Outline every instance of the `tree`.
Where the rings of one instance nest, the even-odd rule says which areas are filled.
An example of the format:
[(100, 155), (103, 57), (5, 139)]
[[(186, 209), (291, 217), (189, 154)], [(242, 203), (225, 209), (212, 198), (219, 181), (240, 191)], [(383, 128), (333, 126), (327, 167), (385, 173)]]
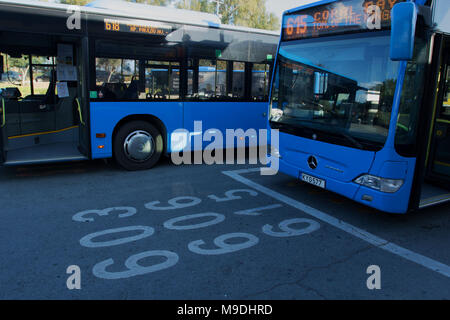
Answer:
[[(222, 24), (231, 24), (241, 26), (263, 29), (274, 30), (278, 30), (280, 25), (279, 18), (272, 13), (267, 12), (266, 5), (266, 0), (220, 0), (219, 12)], [(161, 6), (167, 6), (170, 4), (174, 3), (177, 8), (204, 12), (209, 13), (215, 13), (217, 2), (212, 0), (125, 0), (130, 2)], [(93, 0), (59, 0), (60, 3), (80, 5), (85, 5)]]
[(180, 9), (185, 9), (189, 10), (205, 12), (210, 13), (214, 13), (215, 11), (216, 6), (211, 2), (207, 0), (181, 0), (176, 3), (176, 7)]
[[(268, 13), (266, 9), (266, 0), (223, 0), (220, 5), (219, 9), (219, 13), (221, 17), (221, 22), (225, 24), (231, 24), (248, 27), (273, 30), (277, 30), (280, 24), (278, 18), (272, 13)], [(216, 9), (216, 5), (215, 1), (201, 0), (178, 0), (175, 7), (179, 8), (205, 12), (214, 13)]]

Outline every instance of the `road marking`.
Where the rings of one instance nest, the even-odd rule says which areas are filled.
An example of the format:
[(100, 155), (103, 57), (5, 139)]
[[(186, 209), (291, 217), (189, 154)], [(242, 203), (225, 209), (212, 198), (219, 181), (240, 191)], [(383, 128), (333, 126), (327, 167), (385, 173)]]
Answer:
[[(212, 241), (220, 249), (203, 249), (199, 246), (206, 245), (205, 241), (201, 240), (192, 241), (188, 245), (188, 249), (192, 252), (202, 255), (219, 255), (226, 254), (238, 251), (252, 247), (259, 243), (259, 238), (251, 234), (247, 233), (230, 233), (219, 236)], [(230, 244), (225, 241), (229, 240), (234, 238), (244, 238), (247, 240), (241, 243)]]
[(283, 207), (281, 204), (276, 204), (272, 205), (261, 207), (244, 210), (242, 210), (234, 212), (234, 214), (239, 215), (244, 215), (255, 216), (262, 215), (262, 213), (261, 211), (271, 210)]
[[(277, 232), (273, 231), (274, 227), (267, 224), (262, 227), (262, 232), (270, 236), (275, 237), (288, 237), (299, 236), (311, 233), (319, 229), (321, 225), (317, 221), (309, 219), (299, 218), (296, 218), (287, 220), (281, 222), (278, 226), (283, 232)], [(305, 228), (299, 229), (290, 228), (290, 225), (294, 224), (298, 224), (300, 223), (309, 225)]]
[(381, 249), (385, 250), (438, 273), (450, 278), (450, 266), (417, 253), (397, 245), (368, 232), (336, 218), (324, 212), (314, 208), (261, 185), (241, 176), (241, 174), (255, 172), (259, 172), (261, 168), (255, 168), (251, 169), (246, 169), (231, 171), (222, 171), (223, 174), (277, 200), (297, 209), (313, 217), (329, 224), (362, 240), (367, 242)]
[[(203, 228), (218, 224), (225, 221), (225, 216), (218, 213), (210, 213), (204, 213), (188, 215), (183, 216), (171, 219), (165, 222), (164, 225), (165, 228), (171, 230), (190, 230)], [(198, 219), (198, 218), (211, 217), (214, 219), (205, 222), (189, 225), (174, 225), (177, 223), (189, 220)]]
[[(136, 241), (152, 236), (154, 233), (154, 228), (147, 226), (131, 226), (125, 227), (105, 230), (89, 234), (85, 236), (79, 241), (80, 245), (89, 248), (94, 248), (107, 247), (121, 245), (127, 243)], [(101, 236), (120, 233), (127, 232), (129, 231), (141, 231), (141, 233), (137, 235), (112, 240), (108, 241), (97, 242), (91, 241), (94, 239)]]

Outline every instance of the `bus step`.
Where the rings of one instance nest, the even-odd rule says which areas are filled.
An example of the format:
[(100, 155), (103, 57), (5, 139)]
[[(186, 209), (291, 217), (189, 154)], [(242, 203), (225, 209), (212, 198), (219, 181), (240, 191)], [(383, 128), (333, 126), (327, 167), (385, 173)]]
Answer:
[(46, 163), (57, 162), (70, 161), (87, 160), (88, 158), (80, 153), (76, 143), (61, 142), (47, 145), (41, 145), (8, 151), (6, 155), (6, 160), (4, 165), (9, 166), (22, 165)]
[(423, 208), (439, 204), (450, 201), (450, 191), (430, 184), (426, 183), (422, 186), (422, 190), (419, 208)]

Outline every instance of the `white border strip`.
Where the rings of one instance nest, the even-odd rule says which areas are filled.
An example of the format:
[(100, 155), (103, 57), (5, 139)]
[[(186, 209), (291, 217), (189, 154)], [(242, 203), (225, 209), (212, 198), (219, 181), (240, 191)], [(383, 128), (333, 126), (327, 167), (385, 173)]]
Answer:
[(382, 249), (404, 258), (410, 261), (450, 278), (450, 266), (404, 248), (345, 222), (307, 205), (263, 186), (241, 176), (241, 174), (260, 171), (260, 167), (253, 169), (247, 169), (231, 171), (222, 171), (222, 173), (256, 190), (297, 209), (313, 217), (329, 224), (362, 240)]

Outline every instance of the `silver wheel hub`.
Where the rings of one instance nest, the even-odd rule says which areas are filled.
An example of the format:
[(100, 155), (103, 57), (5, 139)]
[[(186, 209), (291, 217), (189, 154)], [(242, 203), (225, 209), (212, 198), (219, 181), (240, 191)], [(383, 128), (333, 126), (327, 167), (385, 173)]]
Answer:
[(128, 135), (124, 141), (124, 152), (127, 157), (131, 160), (137, 162), (143, 162), (149, 159), (153, 154), (155, 150), (155, 145), (153, 137), (147, 132), (142, 130), (137, 130), (139, 131), (134, 131)]

